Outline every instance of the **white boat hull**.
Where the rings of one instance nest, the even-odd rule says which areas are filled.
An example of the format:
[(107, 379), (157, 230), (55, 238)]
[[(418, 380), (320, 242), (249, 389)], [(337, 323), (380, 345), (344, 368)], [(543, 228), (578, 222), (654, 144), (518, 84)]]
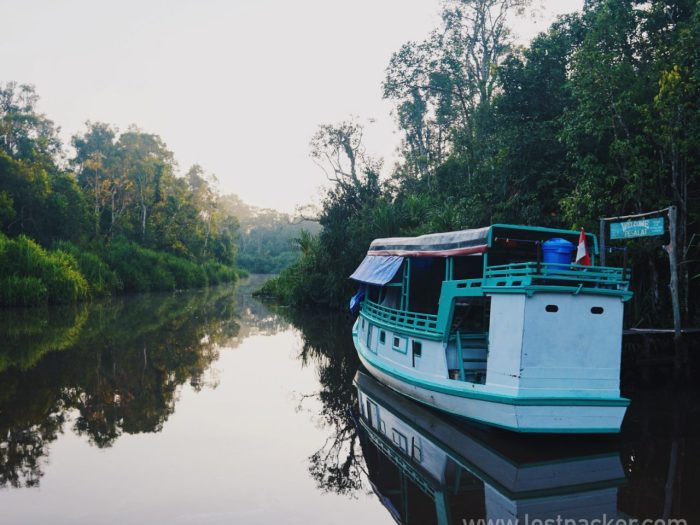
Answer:
[(513, 397), (510, 402), (499, 395), (497, 401), (481, 398), (485, 396), (468, 397), (463, 389), (455, 388), (453, 393), (443, 387), (436, 389), (428, 385), (424, 386), (408, 377), (403, 378), (385, 366), (380, 357), (367, 351), (355, 333), (353, 337), (357, 351), (363, 365), (377, 379), (394, 390), (417, 401), (456, 416), (517, 432), (540, 433), (618, 433), (626, 411), (626, 404), (612, 402), (608, 405), (595, 399), (588, 403), (584, 400), (549, 399), (543, 398), (540, 404), (530, 399), (524, 405), (523, 400)]

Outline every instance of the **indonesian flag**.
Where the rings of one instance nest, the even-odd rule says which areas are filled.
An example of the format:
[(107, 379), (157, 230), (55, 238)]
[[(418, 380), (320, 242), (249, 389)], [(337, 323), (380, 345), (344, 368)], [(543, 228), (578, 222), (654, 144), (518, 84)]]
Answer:
[(580, 234), (576, 256), (575, 263), (580, 265), (591, 266), (591, 261), (590, 257), (588, 253), (586, 242), (586, 236), (583, 227)]

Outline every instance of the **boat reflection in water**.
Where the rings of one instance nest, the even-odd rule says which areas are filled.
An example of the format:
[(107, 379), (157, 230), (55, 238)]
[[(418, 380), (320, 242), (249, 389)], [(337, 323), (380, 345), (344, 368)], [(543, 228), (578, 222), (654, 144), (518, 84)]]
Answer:
[(587, 519), (617, 517), (617, 488), (626, 481), (623, 468), (614, 440), (514, 435), (497, 430), (471, 427), (444, 417), (394, 392), (360, 370), (355, 377), (360, 409), (359, 421), (361, 441), (370, 481), (376, 494), (398, 523), (465, 524), (480, 518), (514, 520), (524, 523), (548, 519)]

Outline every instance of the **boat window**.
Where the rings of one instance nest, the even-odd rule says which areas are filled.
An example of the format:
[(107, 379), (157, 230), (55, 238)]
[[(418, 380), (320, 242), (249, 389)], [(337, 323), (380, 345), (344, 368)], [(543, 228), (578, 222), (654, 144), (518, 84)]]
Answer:
[(557, 312), (559, 308), (558, 307), (557, 305), (549, 304), (551, 305), (547, 305), (545, 308), (546, 311), (552, 313)]
[(592, 307), (591, 309), (591, 313), (597, 315), (603, 314), (604, 310), (602, 307)]
[(392, 441), (402, 450), (407, 454), (409, 453), (408, 445), (408, 441), (406, 436), (396, 430), (396, 429), (392, 428)]
[(414, 436), (412, 439), (412, 458), (418, 462), (422, 462), (422, 450), (420, 446), (420, 444), (416, 439)]
[(407, 352), (406, 345), (406, 339), (398, 337), (394, 337), (393, 339), (392, 346), (393, 350), (400, 352), (405, 354)]
[(415, 367), (416, 365), (416, 358), (421, 358), (422, 356), (422, 343), (418, 341), (412, 340), (412, 366)]
[(383, 330), (380, 331), (379, 340), (380, 344), (385, 344), (386, 340), (386, 332)]
[(422, 355), (422, 342), (413, 340), (412, 343), (412, 347), (413, 355), (416, 357), (421, 357)]
[(453, 279), (455, 280), (474, 279), (483, 277), (483, 256), (480, 254), (476, 255), (458, 256), (453, 257)]
[(410, 265), (409, 298), (409, 311), (433, 314), (437, 313), (438, 309), (441, 287), (445, 274), (445, 264), (443, 258), (425, 257), (412, 257)]

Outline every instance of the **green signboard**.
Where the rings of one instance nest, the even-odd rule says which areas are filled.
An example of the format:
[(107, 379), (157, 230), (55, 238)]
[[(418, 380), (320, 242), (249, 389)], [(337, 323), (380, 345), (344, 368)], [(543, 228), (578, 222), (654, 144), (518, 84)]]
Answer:
[(610, 235), (611, 239), (626, 239), (640, 237), (655, 236), (664, 234), (664, 221), (663, 217), (654, 218), (614, 223), (610, 223)]

